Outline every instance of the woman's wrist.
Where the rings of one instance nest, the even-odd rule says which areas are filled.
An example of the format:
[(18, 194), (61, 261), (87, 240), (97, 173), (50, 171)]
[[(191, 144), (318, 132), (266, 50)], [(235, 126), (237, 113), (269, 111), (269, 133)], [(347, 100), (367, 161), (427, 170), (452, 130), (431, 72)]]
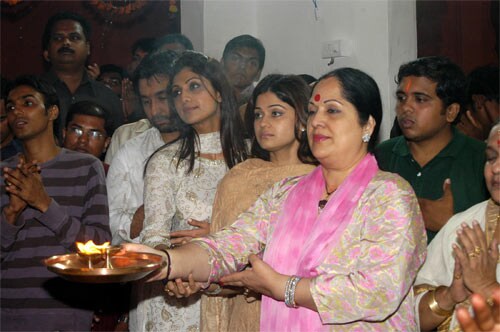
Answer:
[(293, 275), (287, 281), (285, 285), (284, 300), (285, 303), (287, 307), (292, 308), (297, 308), (297, 306), (295, 300), (295, 296), (296, 290), (298, 283), (301, 279), (300, 277)]
[(286, 284), (291, 276), (286, 275), (282, 274), (277, 274), (278, 277), (273, 280), (275, 280), (273, 286), (272, 284), (271, 292), (270, 296), (276, 300), (279, 301), (284, 301), (285, 299)]
[(211, 295), (212, 296), (220, 294), (222, 291), (222, 286), (221, 288), (220, 284), (210, 284), (208, 288), (202, 289), (202, 292), (207, 295)]
[(165, 275), (162, 279), (162, 281), (165, 285), (169, 280), (169, 279), (171, 272), (171, 268), (172, 264), (171, 263), (171, 259), (170, 254), (167, 249), (160, 248), (159, 250), (165, 254), (163, 255), (166, 263), (165, 267), (162, 270), (162, 274), (165, 273)]
[(456, 304), (451, 295), (450, 288), (445, 286), (439, 286), (434, 290), (430, 292), (429, 306), (434, 313), (441, 313), (437, 315), (443, 316), (446, 312), (446, 314), (453, 312)]

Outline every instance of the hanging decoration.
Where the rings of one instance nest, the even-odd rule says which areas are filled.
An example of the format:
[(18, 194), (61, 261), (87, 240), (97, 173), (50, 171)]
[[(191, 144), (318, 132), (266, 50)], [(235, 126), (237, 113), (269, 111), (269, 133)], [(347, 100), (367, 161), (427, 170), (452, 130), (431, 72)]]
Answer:
[(162, 2), (149, 0), (90, 0), (86, 1), (82, 1), (82, 5), (90, 11), (93, 20), (97, 21), (101, 28), (100, 31), (99, 43), (95, 47), (99, 47), (104, 50), (108, 44), (108, 34), (115, 29), (129, 28), (134, 25), (146, 21), (153, 11), (161, 7), (165, 14), (166, 21), (174, 24), (178, 24), (180, 15), (179, 4), (180, 0), (170, 0)]
[(14, 6), (23, 0), (2, 0), (2, 3), (8, 4), (10, 6)]
[[(94, 15), (94, 19), (103, 24), (112, 24), (116, 26), (123, 26), (127, 27), (133, 24), (147, 20), (148, 15), (157, 8), (157, 5), (161, 2), (150, 0), (90, 0), (86, 1), (81, 1), (83, 5), (91, 11)], [(178, 4), (180, 0), (170, 0), (165, 4), (168, 4), (168, 19), (177, 19), (178, 13), (174, 14), (172, 18), (172, 10), (178, 10)]]
[(2, 18), (6, 18), (12, 21), (18, 20), (27, 15), (32, 11), (33, 7), (38, 5), (40, 3), (35, 1), (17, 0), (0, 0), (1, 6), (0, 12)]
[(144, 0), (123, 0), (119, 1), (107, 0), (90, 0), (90, 4), (96, 7), (99, 11), (108, 12), (115, 15), (129, 15), (136, 11), (140, 10), (146, 5), (148, 1)]
[(119, 27), (128, 27), (131, 25), (145, 20), (149, 12), (154, 9), (154, 5), (155, 1), (147, 0), (90, 0), (88, 1), (82, 1), (82, 4), (93, 13), (94, 19), (100, 24), (112, 26), (113, 25)]
[(172, 14), (176, 14), (178, 12), (177, 1), (178, 0), (170, 0), (169, 3), (169, 13)]

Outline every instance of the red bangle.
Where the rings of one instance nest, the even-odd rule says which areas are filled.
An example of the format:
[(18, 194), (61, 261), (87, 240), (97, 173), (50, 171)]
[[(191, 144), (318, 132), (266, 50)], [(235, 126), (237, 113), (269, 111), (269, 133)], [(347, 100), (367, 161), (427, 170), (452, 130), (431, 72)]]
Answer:
[(162, 281), (164, 285), (169, 281), (169, 277), (171, 272), (171, 258), (169, 252), (165, 249), (159, 249), (162, 251), (166, 254), (167, 262), (167, 274), (165, 278)]

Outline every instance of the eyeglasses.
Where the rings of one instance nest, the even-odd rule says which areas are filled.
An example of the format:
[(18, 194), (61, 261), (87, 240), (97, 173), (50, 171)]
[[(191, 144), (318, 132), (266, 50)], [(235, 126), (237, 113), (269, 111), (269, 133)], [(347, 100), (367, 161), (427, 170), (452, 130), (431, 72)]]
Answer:
[(69, 132), (79, 138), (80, 137), (85, 133), (86, 134), (88, 139), (94, 140), (98, 140), (102, 139), (105, 135), (99, 131), (95, 130), (84, 131), (83, 129), (76, 127), (69, 127), (68, 130)]

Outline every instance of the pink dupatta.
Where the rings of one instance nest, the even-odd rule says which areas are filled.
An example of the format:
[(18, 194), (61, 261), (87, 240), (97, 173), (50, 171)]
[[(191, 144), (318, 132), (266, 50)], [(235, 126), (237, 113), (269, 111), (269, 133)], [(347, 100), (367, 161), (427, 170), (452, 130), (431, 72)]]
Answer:
[[(314, 277), (318, 275), (317, 268), (331, 251), (333, 246), (337, 244), (343, 232), (350, 222), (353, 212), (366, 188), (369, 183), (378, 171), (378, 165), (373, 155), (367, 154), (330, 198), (322, 212), (318, 216), (318, 203), (325, 191), (325, 182), (321, 166), (317, 167), (313, 172), (301, 179), (291, 191), (284, 203), (282, 211), (277, 220), (275, 229), (268, 243), (263, 258), (269, 264), (279, 273), (304, 277)], [(322, 324), (319, 314), (306, 308), (289, 308), (282, 302), (263, 296), (261, 311), (261, 331), (310, 331), (327, 330), (328, 326)]]

